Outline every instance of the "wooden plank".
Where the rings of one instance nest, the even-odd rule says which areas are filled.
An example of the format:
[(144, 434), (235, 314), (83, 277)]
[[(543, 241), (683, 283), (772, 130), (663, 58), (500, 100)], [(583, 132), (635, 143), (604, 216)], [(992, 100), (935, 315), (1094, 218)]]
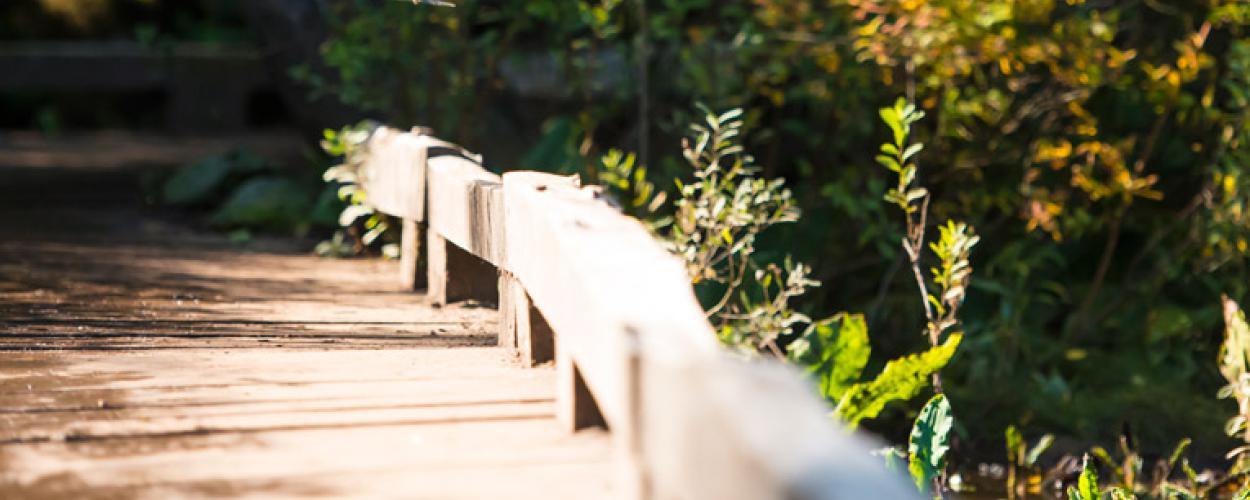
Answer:
[(578, 364), (567, 350), (557, 351), (556, 376), (556, 392), (557, 396), (556, 419), (567, 432), (574, 432), (589, 428), (606, 426), (606, 422), (582, 374)]
[(517, 289), (513, 291), (511, 298), (516, 331), (517, 355), (520, 362), (523, 366), (532, 367), (554, 361), (556, 348), (554, 332), (540, 310), (536, 308), (526, 292), (518, 284)]
[(368, 155), (363, 170), (363, 185), (369, 196), (369, 202), (376, 210), (394, 216), (421, 222), (425, 222), (426, 162), (429, 147), (432, 142), (429, 137), (385, 127), (381, 127), (374, 131), (368, 142)]
[[(602, 498), (613, 498), (611, 449), (604, 433), (565, 434), (553, 418), (554, 370), (518, 368), (493, 347), (439, 349), (421, 341), (371, 350), (343, 344), (372, 336), (401, 339), (409, 334), (446, 339), (493, 336), (495, 316), (480, 308), (434, 308), (395, 291), (393, 280), (399, 263), (377, 259), (325, 259), (307, 254), (303, 241), (272, 239), (246, 249), (231, 245), (224, 235), (202, 232), (140, 209), (142, 197), (132, 169), (0, 168), (0, 264), (0, 343), (11, 345), (0, 357), (0, 498)], [(268, 336), (268, 349), (241, 349), (201, 335)], [(96, 336), (145, 336), (131, 349), (101, 351)], [(56, 352), (23, 352), (38, 334), (67, 340)], [(309, 349), (278, 348), (284, 341), (313, 337), (334, 341)], [(32, 213), (48, 218), (32, 225)]]
[(498, 175), (487, 171), (473, 161), (457, 156), (439, 156), (428, 160), (427, 180), (428, 186), (429, 226), (449, 241), (498, 267), (502, 267), (504, 258), (503, 243), (503, 195), (501, 179)]
[(542, 313), (533, 304), (523, 286), (511, 273), (501, 270), (499, 281), (499, 345), (512, 355), (522, 366), (533, 367), (556, 360), (556, 349), (554, 332)]
[(427, 232), (428, 251), (427, 256), (427, 292), (430, 302), (437, 306), (444, 306), (450, 303), (471, 300), (492, 304), (498, 303), (498, 271), (489, 263), (477, 257), (444, 238), (437, 231), (431, 230)]
[(559, 177), (534, 173), (504, 174), (507, 263), (556, 332), (559, 387), (556, 410), (567, 429), (581, 427), (594, 415), (586, 405), (592, 399), (612, 431), (619, 451), (633, 460), (641, 497), (670, 499), (917, 498), (916, 490), (869, 455), (870, 445), (846, 434), (827, 417), (828, 410), (798, 372), (775, 364), (737, 362), (718, 344), (689, 283), (683, 264), (663, 249), (637, 221), (619, 214), (592, 190), (577, 189)]
[(551, 406), (552, 370), (522, 370), (501, 359), (495, 348), (472, 349), (417, 349), (389, 351), (294, 351), (175, 350), (152, 353), (26, 353), (9, 355), (0, 370), (1, 380), (21, 380), (20, 391), (13, 385), (0, 434), (0, 498), (175, 498), (213, 496), (308, 497), (408, 496), (418, 498), (553, 498), (612, 498), (612, 457), (606, 436), (592, 432), (570, 437), (559, 430)]
[(498, 337), (498, 346), (514, 358), (517, 354), (517, 331), (515, 294), (523, 291), (522, 285), (508, 272), (502, 268), (499, 272), (498, 289), (499, 302)]
[(567, 349), (591, 389), (610, 428), (628, 433), (629, 422), (627, 357), (629, 332), (651, 330), (691, 337), (690, 344), (709, 352), (720, 349), (686, 278), (683, 264), (663, 250), (639, 222), (624, 216), (591, 191), (579, 189), (569, 178), (529, 172), (510, 172), (504, 175), (506, 240), (508, 269), (518, 278), (560, 339), (558, 351)]
[(920, 495), (900, 474), (884, 469), (881, 459), (869, 453), (885, 445), (845, 431), (828, 417), (829, 408), (813, 396), (816, 392), (795, 369), (772, 362), (748, 362), (722, 354), (710, 356), (685, 356), (670, 336), (651, 331), (640, 336), (641, 347), (639, 433), (641, 455), (646, 467), (646, 482), (654, 497), (687, 499), (706, 498), (751, 500), (756, 499), (824, 499), (867, 498), (920, 499)]
[(414, 219), (406, 218), (402, 220), (401, 233), (401, 251), (399, 271), (401, 286), (404, 290), (411, 291), (427, 288), (426, 274), (419, 267), (421, 242), (423, 235), (422, 224)]

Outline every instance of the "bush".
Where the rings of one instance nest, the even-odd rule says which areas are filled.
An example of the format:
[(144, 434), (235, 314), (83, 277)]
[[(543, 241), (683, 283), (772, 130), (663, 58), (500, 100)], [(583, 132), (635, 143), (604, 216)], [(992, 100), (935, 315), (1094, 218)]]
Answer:
[[(1237, 0), (1106, 2), (1035, 0), (849, 0), (821, 3), (792, 0), (729, 1), (675, 0), (642, 12), (632, 3), (577, 1), (458, 2), (455, 9), (419, 8), (393, 1), (377, 8), (363, 1), (344, 3), (324, 60), (339, 71), (336, 82), (313, 82), (347, 102), (389, 112), (402, 126), (417, 120), (474, 149), (494, 132), (487, 111), (510, 98), (502, 63), (519, 54), (550, 54), (568, 88), (559, 105), (537, 107), (552, 126), (524, 167), (585, 168), (596, 178), (605, 146), (633, 148), (661, 190), (685, 174), (679, 149), (668, 140), (692, 120), (687, 102), (750, 110), (737, 119), (754, 132), (743, 145), (756, 154), (762, 179), (788, 178), (791, 202), (807, 215), (753, 241), (762, 262), (784, 262), (784, 253), (811, 264), (809, 279), (826, 282), (793, 307), (800, 311), (859, 310), (881, 345), (872, 364), (932, 345), (915, 334), (933, 322), (916, 300), (909, 257), (897, 244), (909, 236), (880, 197), (898, 177), (873, 165), (883, 135), (875, 111), (903, 94), (929, 117), (912, 131), (925, 150), (925, 167), (916, 176), (927, 188), (930, 220), (960, 219), (977, 228), (976, 278), (966, 290), (961, 353), (944, 372), (945, 389), (972, 446), (999, 448), (1002, 429), (1013, 423), (1085, 439), (1109, 438), (1126, 423), (1146, 445), (1162, 450), (1177, 434), (1193, 434), (1198, 449), (1223, 450), (1217, 403), (1210, 398), (1222, 383), (1214, 366), (1221, 323), (1218, 294), (1246, 303), (1250, 230), (1244, 215), (1250, 198), (1250, 40), (1245, 35), (1250, 6)], [(523, 154), (491, 156), (495, 166), (519, 165)], [(903, 417), (878, 428), (892, 431), (911, 422)]]

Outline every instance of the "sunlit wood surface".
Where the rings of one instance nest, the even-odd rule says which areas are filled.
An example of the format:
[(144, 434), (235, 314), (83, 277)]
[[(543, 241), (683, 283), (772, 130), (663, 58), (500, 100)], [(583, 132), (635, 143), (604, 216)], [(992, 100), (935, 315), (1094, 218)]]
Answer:
[(433, 308), (419, 295), (399, 291), (396, 263), (371, 260), (330, 260), (309, 256), (287, 240), (259, 240), (243, 246), (143, 206), (138, 172), (118, 169), (64, 169), (45, 166), (38, 168), (0, 168), (0, 498), (358, 497), (373, 498), (601, 498), (613, 495), (607, 437), (598, 431), (564, 434), (553, 421), (553, 371), (549, 368), (521, 369), (495, 348), (495, 310), (467, 305)]

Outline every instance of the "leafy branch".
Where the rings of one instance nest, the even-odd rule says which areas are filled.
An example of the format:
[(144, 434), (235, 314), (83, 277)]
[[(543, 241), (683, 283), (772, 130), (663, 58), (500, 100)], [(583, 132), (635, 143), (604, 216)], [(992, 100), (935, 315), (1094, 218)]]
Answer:
[[(892, 131), (892, 142), (883, 143), (876, 158), (877, 162), (896, 174), (896, 185), (885, 193), (884, 199), (900, 208), (904, 216), (906, 233), (902, 240), (902, 246), (909, 260), (917, 286), (923, 298), (923, 307), (927, 321), (926, 333), (931, 346), (938, 346), (942, 341), (943, 336), (958, 324), (958, 311), (964, 300), (972, 269), (968, 260), (971, 250), (980, 240), (965, 223), (950, 221), (939, 227), (940, 237), (930, 248), (939, 259), (939, 266), (930, 269), (937, 295), (931, 294), (923, 272), (921, 262), (925, 239), (930, 193), (926, 188), (917, 184), (918, 166), (914, 159), (925, 148), (922, 142), (911, 143), (912, 125), (924, 118), (925, 113), (900, 97), (894, 105), (880, 110), (880, 117)], [(933, 382), (936, 389), (942, 392), (940, 374), (933, 373)]]

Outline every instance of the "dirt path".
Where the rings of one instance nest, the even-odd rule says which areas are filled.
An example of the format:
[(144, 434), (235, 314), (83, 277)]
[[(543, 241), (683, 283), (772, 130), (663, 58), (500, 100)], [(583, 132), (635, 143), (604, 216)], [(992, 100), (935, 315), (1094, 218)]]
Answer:
[(140, 206), (135, 172), (101, 168), (73, 169), (0, 168), (0, 498), (342, 497), (391, 498), (601, 498), (611, 493), (606, 436), (594, 432), (568, 436), (558, 431), (552, 415), (553, 371), (523, 370), (510, 365), (493, 345), (493, 310), (461, 306), (436, 309), (394, 287), (395, 263), (367, 260), (328, 260), (307, 256), (285, 241), (260, 241), (245, 249), (170, 220), (154, 217)]

